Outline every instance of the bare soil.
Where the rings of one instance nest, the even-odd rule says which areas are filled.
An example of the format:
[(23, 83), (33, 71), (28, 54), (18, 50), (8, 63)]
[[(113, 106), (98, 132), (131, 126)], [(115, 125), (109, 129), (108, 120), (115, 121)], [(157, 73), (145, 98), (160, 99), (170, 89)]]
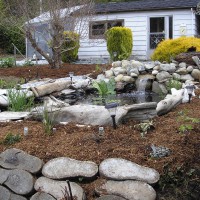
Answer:
[[(134, 126), (140, 122), (131, 120), (119, 125), (115, 131), (111, 126), (104, 127), (105, 133), (103, 139), (98, 139), (98, 126), (88, 126), (80, 127), (75, 123), (70, 123), (66, 125), (56, 125), (56, 131), (53, 135), (49, 136), (45, 133), (42, 122), (27, 120), (19, 122), (0, 123), (0, 139), (2, 142), (8, 133), (21, 134), (21, 141), (11, 145), (0, 144), (0, 152), (10, 148), (17, 148), (42, 159), (46, 162), (53, 158), (64, 156), (80, 160), (87, 160), (95, 162), (98, 164), (106, 158), (115, 157), (123, 158), (144, 166), (151, 167), (159, 171), (161, 175), (161, 181), (155, 187), (158, 195), (157, 199), (164, 200), (183, 199), (187, 200), (192, 199), (200, 199), (199, 193), (200, 173), (200, 152), (199, 148), (200, 142), (200, 123), (193, 122), (189, 117), (195, 119), (200, 119), (200, 89), (195, 90), (196, 96), (192, 98), (191, 103), (182, 104), (173, 109), (170, 113), (154, 118), (153, 121), (154, 128), (148, 131), (145, 137), (141, 137), (140, 131)], [(37, 76), (41, 78), (53, 78), (66, 77), (71, 70), (77, 75), (91, 74), (93, 78), (102, 71), (97, 69), (95, 65), (81, 65), (65, 64), (61, 69), (50, 69), (48, 66), (20, 67), (4, 69), (0, 69), (0, 77), (16, 77), (20, 78), (33, 79)], [(168, 147), (171, 151), (170, 156), (159, 158), (153, 158), (150, 156), (151, 150), (150, 145)], [(94, 200), (94, 188), (102, 178), (98, 178), (92, 182), (83, 181), (79, 183), (85, 190), (89, 200)], [(24, 127), (29, 127), (29, 132), (28, 136), (23, 136), (23, 131)], [(191, 169), (195, 169), (194, 174), (190, 176)], [(185, 130), (180, 131), (180, 127), (186, 127)], [(187, 125), (193, 127), (188, 130)], [(108, 68), (111, 66), (105, 66)]]

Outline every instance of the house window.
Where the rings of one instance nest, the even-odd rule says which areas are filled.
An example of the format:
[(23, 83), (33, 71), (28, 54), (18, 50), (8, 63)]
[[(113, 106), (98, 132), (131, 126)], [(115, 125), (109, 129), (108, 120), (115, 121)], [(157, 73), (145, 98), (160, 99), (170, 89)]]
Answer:
[(108, 21), (102, 21), (90, 22), (90, 31), (89, 38), (92, 39), (104, 39), (104, 35), (106, 31), (113, 27), (119, 26), (123, 26), (124, 22), (124, 20), (118, 20), (112, 21), (114, 20), (110, 21), (112, 20)]

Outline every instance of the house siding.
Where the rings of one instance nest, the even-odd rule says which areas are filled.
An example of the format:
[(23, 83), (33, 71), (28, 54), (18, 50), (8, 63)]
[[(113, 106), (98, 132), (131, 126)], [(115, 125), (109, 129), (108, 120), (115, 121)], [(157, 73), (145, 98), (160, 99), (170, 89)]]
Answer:
[[(130, 28), (133, 34), (133, 42), (132, 59), (145, 60), (149, 59), (148, 55), (149, 43), (149, 17), (156, 17), (173, 16), (173, 38), (180, 37), (180, 25), (185, 24), (187, 29), (186, 36), (193, 36), (195, 33), (195, 16), (192, 23), (192, 13), (190, 9), (185, 9), (183, 10), (169, 10), (151, 11), (129, 12), (120, 13), (104, 14), (95, 16), (93, 21), (110, 20), (124, 19), (124, 26)], [(103, 57), (105, 58), (109, 58), (109, 53), (107, 52), (106, 41), (102, 39), (89, 39), (89, 23), (87, 28), (86, 26), (86, 38), (81, 38), (80, 43), (79, 55), (79, 59), (95, 58), (99, 58)]]

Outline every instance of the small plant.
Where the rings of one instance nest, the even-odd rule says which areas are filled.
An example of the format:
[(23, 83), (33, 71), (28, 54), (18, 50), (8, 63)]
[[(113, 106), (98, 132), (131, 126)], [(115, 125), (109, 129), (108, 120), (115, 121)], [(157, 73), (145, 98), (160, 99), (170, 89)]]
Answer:
[(115, 82), (114, 78), (112, 78), (108, 81), (110, 82), (105, 82), (104, 80), (98, 81), (93, 81), (92, 85), (94, 85), (92, 86), (98, 90), (98, 94), (101, 96), (105, 96), (111, 94), (116, 94), (115, 87)]
[(17, 84), (21, 84), (25, 82), (21, 79), (20, 81), (12, 80), (8, 80), (0, 79), (0, 88), (3, 89), (8, 89), (16, 87)]
[(9, 68), (14, 66), (15, 62), (14, 58), (3, 58), (1, 59), (0, 60), (0, 68)]
[(18, 90), (13, 89), (9, 89), (8, 92), (9, 108), (7, 108), (11, 111), (24, 111), (30, 109), (34, 104), (34, 97), (31, 97), (27, 98), (27, 96), (25, 92)]
[(155, 128), (154, 127), (152, 119), (151, 121), (144, 122), (136, 125), (133, 127), (135, 127), (140, 131), (141, 137), (145, 137), (149, 129), (150, 131), (151, 128)]
[(186, 110), (182, 111), (181, 111), (177, 114), (179, 115), (177, 120), (182, 122), (184, 123), (180, 125), (178, 129), (180, 133), (188, 133), (194, 129), (195, 124), (199, 124), (200, 123), (200, 119), (198, 118), (189, 117), (188, 115), (188, 111)]
[(182, 124), (181, 126), (180, 124), (179, 131), (182, 133), (187, 133), (194, 129), (194, 127), (190, 124)]
[(100, 72), (101, 71), (101, 67), (97, 64), (96, 63), (95, 70), (96, 72)]
[[(199, 181), (199, 179), (197, 175), (196, 174), (196, 170), (191, 168), (190, 169), (186, 169), (186, 167), (182, 166), (175, 168), (174, 170), (170, 169), (170, 164), (168, 163), (164, 165), (163, 170), (163, 174), (162, 174), (158, 183), (158, 189), (165, 193), (166, 191), (170, 191), (170, 194), (173, 194), (174, 199), (195, 199), (197, 198), (193, 198), (193, 194), (196, 193), (198, 193), (198, 186), (194, 186), (194, 180), (196, 183), (196, 185), (198, 185)], [(192, 188), (191, 186), (192, 183)]]
[(23, 65), (24, 66), (33, 66), (35, 64), (30, 60), (26, 60)]
[(178, 90), (182, 88), (182, 83), (180, 81), (172, 79), (170, 79), (166, 84), (167, 90), (170, 91), (171, 91), (172, 88), (174, 88)]
[(11, 145), (16, 143), (20, 141), (21, 140), (21, 136), (18, 134), (8, 133), (5, 137), (1, 143), (5, 145)]

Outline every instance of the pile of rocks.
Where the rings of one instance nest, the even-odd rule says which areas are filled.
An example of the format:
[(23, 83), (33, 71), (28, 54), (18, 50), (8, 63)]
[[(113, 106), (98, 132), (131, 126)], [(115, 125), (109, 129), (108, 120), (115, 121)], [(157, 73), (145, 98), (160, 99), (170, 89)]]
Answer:
[(100, 76), (101, 79), (106, 78), (115, 77), (115, 81), (118, 83), (122, 82), (129, 83), (135, 83), (136, 87), (137, 87), (139, 81), (142, 80), (146, 80), (147, 84), (146, 89), (152, 89), (153, 92), (158, 93), (167, 94), (168, 92), (167, 88), (166, 86), (168, 81), (172, 78), (181, 82), (191, 81), (200, 81), (200, 66), (194, 66), (188, 65), (184, 62), (178, 63), (174, 61), (174, 62), (167, 64), (169, 63), (161, 63), (158, 61), (146, 63), (138, 61), (133, 60), (129, 61), (128, 60), (124, 60), (122, 61), (117, 61), (112, 63), (112, 68), (109, 70), (105, 71), (105, 76)]
[[(151, 185), (159, 181), (159, 173), (154, 169), (138, 165), (130, 161), (118, 158), (110, 158), (105, 160), (98, 166), (96, 163), (88, 161), (80, 161), (65, 157), (56, 158), (49, 161), (45, 164), (38, 158), (30, 155), (18, 149), (8, 149), (0, 154), (0, 199), (7, 200), (48, 200), (63, 199), (70, 194), (78, 200), (83, 200), (87, 198), (82, 187), (76, 183), (79, 179), (89, 180), (91, 181), (97, 179), (98, 174), (103, 181), (99, 182), (94, 189), (95, 193), (100, 196), (99, 200), (116, 200), (131, 199), (152, 200), (156, 199), (156, 193)], [(68, 181), (73, 179), (73, 181)]]

